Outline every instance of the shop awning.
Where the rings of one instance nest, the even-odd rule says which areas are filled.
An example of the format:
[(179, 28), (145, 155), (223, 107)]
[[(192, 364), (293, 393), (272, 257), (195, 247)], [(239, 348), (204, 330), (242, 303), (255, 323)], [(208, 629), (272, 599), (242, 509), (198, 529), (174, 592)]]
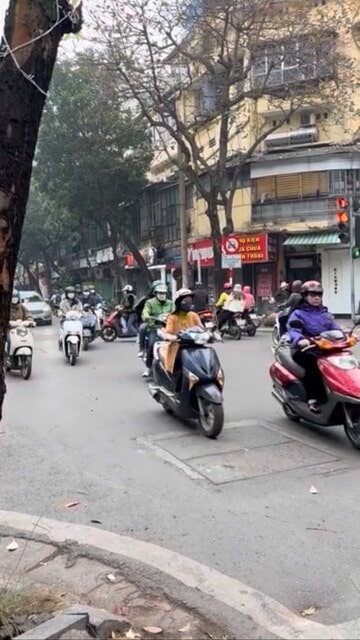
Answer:
[(317, 232), (319, 233), (305, 234), (295, 234), (288, 237), (283, 244), (283, 246), (299, 246), (322, 245), (328, 245), (341, 244), (337, 232)]

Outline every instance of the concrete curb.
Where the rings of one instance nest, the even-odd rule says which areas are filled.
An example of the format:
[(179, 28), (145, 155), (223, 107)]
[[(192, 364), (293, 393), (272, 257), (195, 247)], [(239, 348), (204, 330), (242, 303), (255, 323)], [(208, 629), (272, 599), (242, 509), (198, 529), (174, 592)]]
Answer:
[(241, 615), (249, 618), (258, 626), (279, 638), (294, 639), (339, 639), (351, 636), (341, 634), (335, 626), (331, 627), (299, 616), (268, 596), (231, 577), (189, 558), (157, 545), (89, 526), (57, 521), (14, 512), (0, 511), (0, 527), (20, 537), (49, 542), (58, 546), (70, 542), (84, 548), (114, 555), (129, 562), (134, 561), (175, 580), (181, 585), (191, 589), (194, 595), (200, 593), (211, 598), (212, 602), (230, 607)]

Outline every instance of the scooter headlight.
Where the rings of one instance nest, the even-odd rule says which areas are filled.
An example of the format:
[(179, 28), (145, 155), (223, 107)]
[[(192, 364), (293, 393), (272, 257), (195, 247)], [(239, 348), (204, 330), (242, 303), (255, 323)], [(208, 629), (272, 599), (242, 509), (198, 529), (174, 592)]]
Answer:
[(189, 390), (190, 390), (199, 382), (199, 378), (194, 374), (192, 372), (188, 372), (189, 384)]
[(358, 368), (359, 366), (358, 360), (352, 355), (340, 355), (338, 356), (332, 356), (328, 358), (329, 362), (338, 368), (345, 370), (350, 370)]
[(225, 378), (225, 377), (224, 373), (222, 369), (219, 369), (219, 370), (216, 377), (218, 384), (222, 387), (224, 386)]
[(20, 337), (25, 337), (27, 334), (27, 329), (25, 328), (18, 328), (16, 331), (17, 335), (22, 336)]

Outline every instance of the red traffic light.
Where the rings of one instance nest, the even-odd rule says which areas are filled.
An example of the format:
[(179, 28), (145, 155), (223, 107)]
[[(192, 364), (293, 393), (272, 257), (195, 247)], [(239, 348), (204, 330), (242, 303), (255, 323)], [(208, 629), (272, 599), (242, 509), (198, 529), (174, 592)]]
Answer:
[(337, 215), (338, 223), (340, 223), (345, 224), (349, 222), (349, 216), (346, 212), (342, 211), (343, 212), (338, 212)]
[(349, 205), (349, 201), (344, 197), (337, 197), (336, 202), (338, 208), (341, 209), (347, 209)]

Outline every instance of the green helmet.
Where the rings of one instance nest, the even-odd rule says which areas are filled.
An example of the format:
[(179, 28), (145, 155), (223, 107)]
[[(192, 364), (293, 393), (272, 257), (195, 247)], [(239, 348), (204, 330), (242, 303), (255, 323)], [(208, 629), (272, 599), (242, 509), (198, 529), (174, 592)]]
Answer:
[(155, 289), (158, 285), (162, 285), (163, 284), (161, 280), (156, 280), (152, 282), (150, 291), (153, 295), (155, 293)]

